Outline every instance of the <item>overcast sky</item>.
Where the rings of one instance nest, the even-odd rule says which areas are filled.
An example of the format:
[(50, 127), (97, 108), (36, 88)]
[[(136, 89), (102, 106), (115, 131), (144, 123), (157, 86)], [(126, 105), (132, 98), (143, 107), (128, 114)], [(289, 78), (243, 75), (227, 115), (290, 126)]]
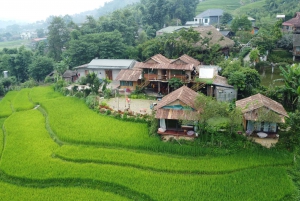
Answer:
[(48, 16), (53, 15), (60, 15), (80, 13), (81, 12), (98, 8), (111, 0), (1, 0), (0, 7), (0, 19), (13, 20), (27, 21), (32, 22), (40, 20), (45, 20)]

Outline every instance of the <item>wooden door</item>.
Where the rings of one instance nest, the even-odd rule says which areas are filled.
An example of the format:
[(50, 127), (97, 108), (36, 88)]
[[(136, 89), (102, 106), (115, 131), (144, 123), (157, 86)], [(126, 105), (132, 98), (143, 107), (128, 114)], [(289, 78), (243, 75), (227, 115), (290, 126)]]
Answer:
[(105, 70), (106, 78), (110, 79), (108, 80), (113, 80), (112, 75), (112, 70)]

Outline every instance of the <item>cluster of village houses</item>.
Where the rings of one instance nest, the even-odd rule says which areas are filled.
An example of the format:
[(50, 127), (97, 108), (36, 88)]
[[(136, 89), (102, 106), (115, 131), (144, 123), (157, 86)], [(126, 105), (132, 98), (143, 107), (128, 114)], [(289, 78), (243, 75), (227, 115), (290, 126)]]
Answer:
[[(187, 55), (183, 55), (176, 59), (169, 59), (159, 53), (143, 62), (127, 59), (93, 59), (90, 63), (81, 66), (75, 67), (75, 71), (66, 71), (63, 76), (67, 80), (72, 81), (85, 76), (90, 73), (95, 73), (99, 79), (103, 79), (108, 78), (112, 81), (111, 88), (116, 89), (121, 93), (129, 94), (137, 89), (144, 89), (147, 93), (158, 96), (164, 95), (154, 108), (156, 112), (155, 117), (160, 121), (158, 133), (161, 135), (172, 136), (197, 137), (197, 131), (195, 126), (191, 124), (182, 125), (183, 120), (188, 120), (188, 122), (194, 122), (197, 118), (198, 113), (195, 105), (195, 101), (199, 91), (209, 96), (213, 96), (217, 101), (232, 101), (237, 99), (237, 91), (233, 86), (229, 85), (226, 78), (218, 75), (220, 68), (217, 66), (207, 65), (203, 65), (195, 59)], [(284, 123), (284, 117), (288, 117), (287, 113), (282, 105), (271, 99), (260, 94), (257, 94), (244, 99), (236, 101), (236, 106), (242, 109), (243, 113), (243, 120), (244, 129), (253, 132), (263, 134), (262, 137), (276, 137), (278, 129), (278, 123)], [(276, 113), (279, 117), (277, 122), (258, 122), (259, 109), (265, 108)], [(178, 89), (174, 89), (170, 87), (169, 82), (173, 78), (178, 78), (185, 85)]]
[[(77, 79), (85, 76), (89, 73), (95, 73), (99, 79), (103, 79), (107, 78), (112, 80), (111, 88), (120, 90), (120, 92), (129, 93), (138, 89), (144, 89), (148, 92), (156, 95), (161, 94), (164, 96), (155, 107), (156, 117), (160, 122), (158, 133), (162, 135), (167, 135), (197, 137), (197, 131), (193, 125), (181, 125), (180, 120), (190, 120), (192, 123), (196, 118), (197, 109), (194, 104), (199, 91), (209, 96), (213, 96), (218, 101), (228, 101), (236, 100), (237, 96), (237, 92), (233, 86), (229, 85), (226, 78), (218, 75), (220, 68), (217, 66), (207, 65), (203, 65), (197, 60), (187, 55), (183, 55), (176, 59), (169, 59), (159, 53), (142, 62), (128, 59), (93, 59), (90, 63), (80, 66), (74, 68), (74, 71), (67, 70), (63, 76), (65, 79), (73, 82)], [(243, 115), (243, 123), (244, 129), (248, 131), (262, 134), (261, 137), (272, 137), (277, 136), (278, 128), (278, 123), (284, 123), (284, 118), (289, 116), (281, 104), (267, 97), (260, 94), (256, 94), (247, 98), (236, 101), (236, 106), (242, 109)], [(211, 39), (210, 44), (218, 43), (221, 46), (223, 53), (228, 55), (230, 49), (235, 44), (228, 36), (221, 40), (220, 39), (229, 32), (220, 33), (212, 24), (219, 23), (223, 11), (219, 9), (210, 9), (195, 17), (194, 21), (186, 23), (190, 26), (167, 27), (156, 32), (158, 36), (164, 33), (169, 33), (194, 26), (193, 29), (199, 32), (202, 37), (209, 36)], [(300, 28), (300, 13), (296, 13), (294, 18), (283, 23), (283, 29), (288, 30), (293, 30), (295, 35)], [(262, 108), (273, 112), (279, 117), (277, 122), (259, 122), (259, 110)], [(177, 78), (183, 82), (184, 86), (173, 91), (169, 84), (169, 80), (173, 78)], [(294, 56), (300, 55), (300, 41), (298, 48), (296, 40), (294, 42)], [(254, 23), (255, 19), (249, 19)], [(255, 34), (256, 27), (253, 32)], [(277, 17), (282, 18), (282, 16)]]

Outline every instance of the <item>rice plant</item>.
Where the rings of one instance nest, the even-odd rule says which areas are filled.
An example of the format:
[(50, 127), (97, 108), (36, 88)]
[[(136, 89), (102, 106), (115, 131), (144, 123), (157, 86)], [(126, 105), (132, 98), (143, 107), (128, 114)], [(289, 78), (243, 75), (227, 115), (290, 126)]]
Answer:
[(28, 95), (30, 91), (30, 89), (29, 88), (25, 88), (18, 92), (18, 93), (13, 100), (12, 103), (15, 110), (16, 111), (21, 111), (30, 109), (34, 108), (34, 104), (29, 100), (29, 96)]
[(52, 86), (48, 86), (46, 87), (36, 87), (32, 88), (29, 94), (30, 98), (35, 104), (39, 104), (40, 101), (48, 100), (60, 97), (63, 95), (58, 92), (54, 91)]
[[(147, 170), (128, 166), (120, 164), (116, 165), (110, 164), (82, 163), (70, 162), (54, 158), (53, 154), (59, 147), (49, 136), (45, 128), (45, 119), (39, 111), (35, 110), (13, 113), (4, 123), (7, 133), (7, 140), (0, 166), (2, 172), (14, 178), (22, 178), (22, 183), (38, 182), (42, 185), (50, 185), (59, 184), (67, 186), (75, 183), (84, 188), (88, 183), (101, 190), (120, 194), (125, 197), (132, 200), (239, 200), (279, 200), (293, 193), (295, 189), (291, 180), (286, 173), (286, 167), (260, 167), (234, 171), (225, 173), (207, 174), (173, 173)], [(184, 157), (178, 163), (185, 163)], [(222, 166), (222, 163), (216, 165)]]
[(101, 148), (82, 146), (75, 146), (65, 145), (55, 151), (55, 156), (69, 161), (90, 163), (90, 162), (102, 164), (111, 164), (129, 166), (149, 170), (170, 172), (179, 173), (177, 172), (186, 173), (201, 173), (210, 174), (223, 173), (252, 168), (263, 167), (267, 166), (292, 165), (293, 159), (292, 155), (290, 154), (277, 153), (273, 151), (262, 153), (258, 152), (246, 151), (234, 154), (216, 157), (206, 156), (198, 157), (176, 156), (172, 155), (150, 154), (147, 152), (140, 152), (123, 149), (117, 149)]
[(12, 102), (12, 101), (18, 93), (17, 91), (11, 91), (9, 92), (8, 92), (5, 96), (0, 102), (0, 118), (7, 117), (12, 114), (13, 110), (11, 102)]
[(69, 187), (44, 187), (37, 185), (38, 186), (24, 187), (20, 186), (2, 182), (0, 182), (0, 188), (1, 200), (33, 200), (48, 201), (46, 200), (57, 201), (66, 200), (94, 200), (117, 201), (125, 201), (130, 199), (113, 193), (101, 191), (97, 189), (84, 188), (79, 186)]

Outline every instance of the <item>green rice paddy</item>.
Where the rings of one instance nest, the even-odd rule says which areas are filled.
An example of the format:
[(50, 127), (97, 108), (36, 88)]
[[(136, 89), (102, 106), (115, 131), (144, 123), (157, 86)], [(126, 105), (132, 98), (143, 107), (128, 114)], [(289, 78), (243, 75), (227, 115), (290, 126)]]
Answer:
[[(48, 87), (37, 87), (32, 89), (24, 89), (18, 92), (9, 93), (3, 98), (11, 104), (0, 101), (0, 108), (11, 108), (11, 114), (0, 120), (0, 190), (1, 200), (219, 200), (287, 200), (296, 193), (296, 188), (288, 174), (288, 170), (293, 164), (293, 155), (285, 153), (274, 150), (261, 149), (260, 152), (249, 149), (234, 154), (218, 156), (208, 154), (202, 146), (173, 144), (162, 142), (156, 137), (147, 136), (147, 124), (121, 121), (110, 117), (100, 115), (88, 109), (81, 100), (73, 97), (64, 97)], [(42, 105), (40, 109), (33, 109), (34, 103)]]

